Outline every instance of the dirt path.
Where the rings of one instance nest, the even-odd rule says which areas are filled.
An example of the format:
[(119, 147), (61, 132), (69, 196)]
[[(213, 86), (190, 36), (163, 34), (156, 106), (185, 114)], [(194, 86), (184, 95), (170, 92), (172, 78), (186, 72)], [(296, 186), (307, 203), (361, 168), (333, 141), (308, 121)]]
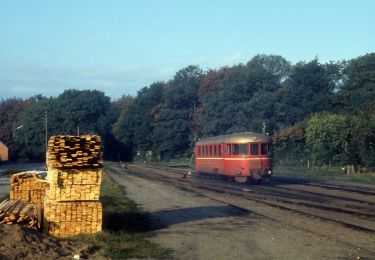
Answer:
[(149, 212), (154, 221), (155, 235), (151, 240), (163, 246), (174, 250), (172, 257), (176, 259), (344, 259), (354, 259), (363, 254), (356, 248), (333, 239), (311, 232), (262, 217), (250, 211), (245, 211), (191, 192), (186, 191), (158, 182), (147, 180), (136, 175), (135, 170), (130, 168), (129, 170), (117, 169), (122, 172), (115, 175), (115, 171), (107, 171), (117, 182), (126, 188), (128, 196), (139, 204), (145, 211)]

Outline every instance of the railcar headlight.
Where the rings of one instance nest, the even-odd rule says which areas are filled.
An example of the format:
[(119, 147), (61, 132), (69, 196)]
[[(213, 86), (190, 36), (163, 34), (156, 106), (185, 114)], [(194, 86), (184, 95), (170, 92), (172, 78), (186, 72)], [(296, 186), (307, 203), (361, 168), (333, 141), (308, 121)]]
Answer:
[(272, 173), (271, 169), (270, 171), (269, 169), (268, 174), (271, 175)]

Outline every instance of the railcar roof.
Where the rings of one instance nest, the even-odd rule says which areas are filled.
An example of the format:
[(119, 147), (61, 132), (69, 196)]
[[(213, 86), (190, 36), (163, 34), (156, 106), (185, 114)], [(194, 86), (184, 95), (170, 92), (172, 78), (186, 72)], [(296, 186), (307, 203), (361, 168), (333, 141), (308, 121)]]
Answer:
[(261, 133), (244, 132), (242, 133), (237, 133), (212, 137), (199, 140), (196, 144), (199, 145), (211, 144), (230, 143), (245, 143), (258, 142), (262, 142), (266, 143), (271, 142), (271, 137), (265, 134)]

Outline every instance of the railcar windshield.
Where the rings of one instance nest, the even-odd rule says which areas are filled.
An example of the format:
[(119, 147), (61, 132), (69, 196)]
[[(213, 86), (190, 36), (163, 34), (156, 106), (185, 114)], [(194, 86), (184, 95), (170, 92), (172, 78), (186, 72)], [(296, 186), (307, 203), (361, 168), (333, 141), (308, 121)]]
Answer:
[(266, 143), (262, 143), (261, 146), (261, 155), (267, 155), (268, 153), (268, 144)]
[(262, 143), (261, 146), (261, 155), (266, 155), (271, 156), (272, 152), (272, 145), (269, 143)]
[(257, 143), (252, 143), (250, 147), (250, 151), (251, 155), (259, 155), (259, 144)]

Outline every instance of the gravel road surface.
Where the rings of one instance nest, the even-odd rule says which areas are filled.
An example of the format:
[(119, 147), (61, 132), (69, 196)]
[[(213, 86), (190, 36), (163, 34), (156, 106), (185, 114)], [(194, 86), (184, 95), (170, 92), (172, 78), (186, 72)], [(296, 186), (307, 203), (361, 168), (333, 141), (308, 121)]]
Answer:
[(137, 176), (137, 170), (131, 167), (127, 169), (107, 169), (107, 173), (111, 175), (120, 185), (124, 186), (129, 197), (138, 203), (144, 211), (149, 212), (154, 224), (154, 230), (155, 236), (150, 240), (165, 247), (173, 249), (172, 258), (177, 259), (356, 259), (360, 254), (359, 249), (322, 235), (262, 217), (250, 211), (246, 211), (192, 192), (183, 190), (160, 182), (153, 181)]

